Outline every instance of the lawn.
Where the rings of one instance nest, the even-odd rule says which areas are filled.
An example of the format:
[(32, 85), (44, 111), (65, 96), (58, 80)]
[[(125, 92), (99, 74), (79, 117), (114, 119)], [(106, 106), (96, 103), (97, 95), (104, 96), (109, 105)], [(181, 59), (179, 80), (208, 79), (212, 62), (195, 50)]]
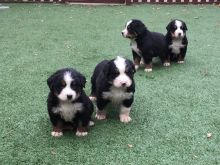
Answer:
[[(10, 9), (0, 10), (0, 91), (1, 95), (0, 104), (0, 164), (90, 164), (99, 165), (104, 164), (119, 165), (132, 164), (139, 165), (146, 164), (150, 165), (163, 164), (182, 165), (180, 164), (206, 165), (220, 164), (220, 21), (220, 8), (212, 5), (199, 6), (195, 5), (144, 5), (122, 6), (75, 6), (48, 4), (8, 4)], [(65, 67), (73, 67), (85, 75), (87, 79), (85, 91), (90, 95), (90, 78), (96, 64), (104, 59), (111, 59), (119, 55), (132, 59), (131, 51), (129, 47), (129, 41), (123, 38), (120, 33), (126, 22), (132, 18), (141, 19), (147, 26), (149, 30), (165, 33), (168, 22), (173, 18), (183, 19), (187, 23), (188, 29), (187, 33), (189, 44), (185, 64), (181, 65), (174, 64), (169, 68), (162, 67), (159, 62), (155, 61), (153, 72), (147, 75), (141, 68), (135, 75), (136, 87), (135, 99), (131, 114), (132, 122), (128, 124), (120, 123), (116, 110), (109, 111), (108, 120), (102, 121), (97, 121), (95, 126), (91, 128), (87, 137), (80, 138), (75, 136), (72, 132), (66, 132), (62, 138), (50, 137), (51, 126), (47, 112), (46, 103), (48, 91), (46, 80), (48, 76), (58, 69)], [(211, 133), (211, 137), (207, 137), (207, 133)]]

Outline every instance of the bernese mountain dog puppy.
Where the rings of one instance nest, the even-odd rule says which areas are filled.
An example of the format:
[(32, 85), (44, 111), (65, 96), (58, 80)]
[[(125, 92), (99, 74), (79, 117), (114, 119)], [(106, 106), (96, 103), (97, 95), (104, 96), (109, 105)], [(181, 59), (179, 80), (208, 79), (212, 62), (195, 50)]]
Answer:
[(133, 104), (135, 89), (135, 83), (133, 77), (135, 72), (135, 68), (133, 63), (129, 60), (119, 56), (114, 59), (110, 60), (105, 60), (101, 62), (96, 66), (93, 74), (91, 78), (92, 87), (91, 90), (91, 99), (96, 100), (97, 109), (96, 116), (95, 116), (98, 120), (102, 120), (106, 118), (106, 113), (104, 109), (108, 103), (111, 103), (120, 107), (120, 113), (119, 117), (121, 122), (126, 123), (130, 122), (131, 120), (130, 116), (129, 116), (131, 108), (132, 102)]
[(170, 61), (174, 61), (180, 64), (184, 63), (184, 61), (187, 49), (188, 41), (186, 35), (186, 31), (188, 30), (185, 22), (175, 19), (177, 20), (173, 20), (167, 25), (166, 29), (167, 29), (166, 39), (168, 46), (168, 60)]
[(145, 71), (147, 72), (151, 72), (152, 70), (152, 61), (153, 57), (155, 57), (159, 56), (164, 66), (169, 66), (170, 64), (167, 60), (166, 56), (167, 54), (167, 46), (166, 42), (165, 37), (163, 34), (149, 31), (142, 21), (135, 19), (131, 19), (133, 20), (128, 21), (125, 26), (125, 29), (121, 32), (123, 37), (128, 38), (131, 40), (130, 46), (131, 46), (135, 67), (136, 71), (139, 68), (142, 57), (145, 65)]
[(85, 93), (83, 89), (85, 87), (86, 79), (82, 74), (75, 70), (71, 68), (64, 68), (66, 69), (61, 69), (57, 71), (53, 74), (46, 80), (50, 90), (47, 101), (48, 111), (51, 122), (53, 126), (53, 131), (52, 129), (51, 135), (57, 137), (62, 136), (64, 130), (72, 130), (76, 131), (76, 136), (86, 136), (88, 133), (88, 128), (89, 124), (93, 125), (91, 118), (93, 111), (93, 105), (90, 99)]

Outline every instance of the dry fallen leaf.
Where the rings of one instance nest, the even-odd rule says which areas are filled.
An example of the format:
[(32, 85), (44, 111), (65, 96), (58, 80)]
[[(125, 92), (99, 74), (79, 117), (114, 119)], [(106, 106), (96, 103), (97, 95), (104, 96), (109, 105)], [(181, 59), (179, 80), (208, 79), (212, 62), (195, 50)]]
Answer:
[(212, 137), (212, 133), (207, 133), (207, 138), (211, 138)]
[(128, 144), (129, 149), (130, 148), (133, 148), (133, 145), (132, 144)]

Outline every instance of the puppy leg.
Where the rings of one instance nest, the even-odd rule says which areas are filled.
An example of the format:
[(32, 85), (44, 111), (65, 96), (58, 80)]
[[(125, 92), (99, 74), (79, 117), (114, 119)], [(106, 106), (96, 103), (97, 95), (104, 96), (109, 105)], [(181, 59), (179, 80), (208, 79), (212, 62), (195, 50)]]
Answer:
[(55, 137), (59, 137), (63, 136), (63, 134), (62, 129), (55, 127), (53, 127), (53, 131), (51, 133), (52, 136)]
[(124, 123), (127, 123), (131, 121), (132, 120), (130, 116), (129, 116), (131, 108), (132, 107), (126, 107), (122, 105), (120, 109), (120, 114), (119, 118), (120, 116), (120, 121)]
[(170, 66), (170, 56), (169, 55), (165, 58), (161, 58), (161, 60), (163, 64), (163, 66), (167, 67)]
[(181, 54), (178, 56), (178, 60), (177, 62), (178, 64), (182, 64), (186, 61), (184, 61), (184, 58)]
[(137, 71), (140, 65), (141, 58), (136, 52), (132, 51), (133, 57), (135, 68)]
[(106, 119), (106, 112), (104, 110), (105, 106), (107, 105), (109, 101), (107, 100), (105, 100), (101, 98), (97, 98), (97, 108), (95, 118), (99, 120), (103, 120)]
[(54, 138), (55, 137), (59, 137), (63, 136), (62, 128), (63, 126), (62, 122), (57, 122), (56, 127), (54, 124), (53, 128), (53, 132), (52, 130), (51, 134)]
[(152, 58), (148, 58), (144, 57), (145, 67), (145, 72), (151, 72), (152, 70)]
[(51, 122), (53, 126), (53, 131), (52, 129), (51, 135), (54, 137), (59, 137), (63, 135), (63, 122), (61, 120), (60, 116), (56, 115), (53, 113), (52, 114), (52, 110), (49, 109), (49, 115)]
[(186, 53), (187, 48), (183, 49), (181, 49), (181, 51), (179, 55), (178, 54), (177, 63), (179, 64), (183, 64), (185, 61), (184, 60)]
[(120, 108), (120, 114), (119, 118), (120, 116), (120, 121), (124, 123), (127, 123), (131, 121), (132, 120), (130, 116), (128, 115), (130, 114), (131, 106), (133, 102), (133, 96), (131, 99), (125, 100), (123, 102)]

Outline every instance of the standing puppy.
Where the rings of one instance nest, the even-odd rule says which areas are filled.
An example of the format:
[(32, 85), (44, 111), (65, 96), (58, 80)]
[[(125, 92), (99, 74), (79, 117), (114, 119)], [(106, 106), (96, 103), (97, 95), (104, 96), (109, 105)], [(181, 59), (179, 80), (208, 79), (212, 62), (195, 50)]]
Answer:
[(180, 20), (173, 20), (167, 25), (166, 29), (167, 29), (166, 39), (168, 46), (168, 57), (169, 61), (174, 61), (181, 64), (185, 62), (184, 61), (187, 49), (188, 41), (186, 35), (187, 28), (186, 23)]
[(53, 126), (53, 130), (51, 133), (52, 136), (58, 137), (63, 135), (63, 129), (76, 129), (76, 136), (84, 136), (88, 134), (87, 130), (90, 122), (93, 111), (93, 105), (89, 98), (86, 95), (83, 89), (85, 86), (86, 80), (84, 76), (75, 70), (71, 68), (66, 68), (57, 71), (48, 78), (47, 83), (50, 89), (47, 102), (49, 116)]
[(130, 116), (129, 115), (131, 108), (131, 106), (133, 102), (135, 89), (135, 83), (133, 77), (135, 70), (133, 63), (129, 60), (118, 56), (118, 57), (109, 61), (110, 60), (105, 60), (98, 64), (95, 69), (91, 79), (92, 87), (91, 96), (96, 98), (97, 108), (96, 117), (99, 121), (106, 118), (106, 113), (104, 110), (107, 104), (111, 102), (115, 105), (119, 105), (120, 107), (120, 121), (126, 123), (130, 122), (131, 120)]
[(136, 71), (138, 69), (140, 64), (141, 58), (143, 58), (143, 61), (145, 65), (145, 71), (148, 72), (152, 71), (152, 58), (155, 57), (159, 56), (164, 66), (169, 66), (170, 64), (168, 62), (166, 57), (167, 53), (167, 46), (166, 42), (165, 37), (163, 34), (155, 32), (150, 32), (144, 24), (140, 20), (132, 19), (126, 23), (125, 29), (122, 32), (122, 36), (126, 38), (129, 38), (131, 41), (130, 46), (131, 44), (132, 52)]

